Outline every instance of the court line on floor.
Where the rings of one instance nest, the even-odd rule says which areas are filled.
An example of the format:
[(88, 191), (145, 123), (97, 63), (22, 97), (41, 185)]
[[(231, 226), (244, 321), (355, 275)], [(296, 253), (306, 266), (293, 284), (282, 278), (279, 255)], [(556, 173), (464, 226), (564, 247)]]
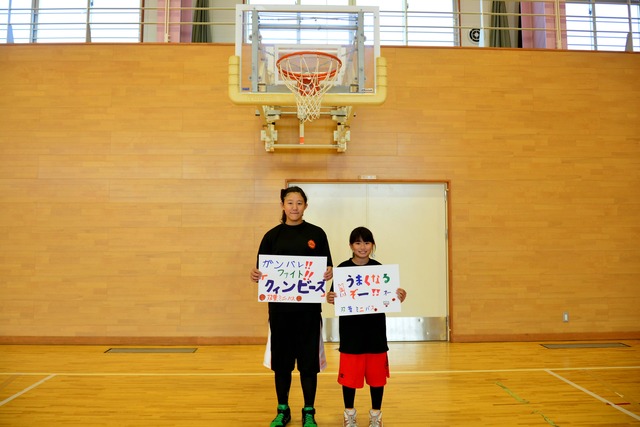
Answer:
[[(54, 373), (50, 372), (0, 372), (0, 376), (5, 375), (40, 376), (46, 375), (61, 376), (176, 376), (174, 377), (187, 376), (219, 377), (230, 376), (269, 376), (274, 374), (269, 369), (262, 372), (187, 372), (58, 372)], [(601, 367), (547, 368), (527, 368), (505, 369), (447, 370), (423, 370), (401, 371), (393, 371), (393, 375), (417, 375), (450, 374), (487, 373), (530, 372), (566, 371), (609, 370), (640, 369), (640, 366), (599, 366)], [(337, 375), (337, 371), (325, 370), (318, 375)], [(296, 370), (293, 374), (297, 374)]]
[(193, 372), (175, 373), (169, 372), (165, 373), (161, 372), (79, 372), (37, 373), (4, 373), (0, 372), (0, 376), (5, 375), (41, 376), (45, 375), (58, 376), (62, 377), (87, 376), (121, 376), (160, 377), (164, 376), (169, 377), (181, 377), (190, 376), (215, 377), (262, 376), (272, 376), (273, 372), (271, 371), (261, 373), (211, 373)]
[(466, 370), (436, 370), (414, 371), (392, 371), (393, 374), (406, 374), (410, 375), (421, 374), (436, 374), (459, 373), (497, 373), (520, 372), (544, 372), (550, 369), (557, 371), (569, 371), (592, 370), (607, 370), (630, 369), (640, 369), (640, 366), (602, 366), (600, 367), (580, 367), (558, 368), (526, 368), (504, 369), (480, 369), (472, 370), (474, 369)]
[(566, 383), (604, 403), (605, 403), (631, 417), (635, 419), (640, 420), (640, 415), (636, 415), (635, 413), (631, 412), (600, 396), (586, 389), (571, 381), (552, 371), (547, 369), (546, 372), (552, 375)]
[(0, 406), (2, 406), (11, 401), (24, 394), (56, 376), (56, 374), (50, 374), (50, 375), (43, 379), (37, 382), (17, 393), (2, 401), (0, 401)]

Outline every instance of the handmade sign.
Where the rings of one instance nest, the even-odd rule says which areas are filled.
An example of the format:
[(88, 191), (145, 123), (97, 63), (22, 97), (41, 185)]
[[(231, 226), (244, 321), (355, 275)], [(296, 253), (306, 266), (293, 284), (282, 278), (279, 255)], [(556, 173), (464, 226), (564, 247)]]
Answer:
[(323, 277), (327, 267), (327, 257), (313, 257), (270, 255), (258, 255), (259, 269), (262, 273), (262, 277), (258, 280), (258, 301), (263, 302), (321, 303), (325, 301), (327, 289), (325, 281)]
[(333, 268), (333, 286), (336, 294), (335, 301), (335, 316), (343, 316), (390, 312), (401, 312), (401, 304), (396, 292), (400, 285), (399, 266), (395, 264), (388, 265), (372, 265), (353, 267), (347, 267)]

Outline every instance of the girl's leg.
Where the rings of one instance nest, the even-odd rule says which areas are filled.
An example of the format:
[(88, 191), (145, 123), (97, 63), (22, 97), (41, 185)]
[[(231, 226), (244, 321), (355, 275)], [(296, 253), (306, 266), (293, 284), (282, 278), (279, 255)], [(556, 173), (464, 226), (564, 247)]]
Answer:
[(288, 371), (274, 371), (275, 377), (275, 386), (278, 404), (284, 405), (288, 405), (288, 400), (292, 379), (292, 373)]
[(300, 378), (301, 384), (304, 400), (304, 407), (314, 407), (315, 400), (317, 387), (317, 373), (310, 374), (300, 372)]
[(373, 410), (380, 410), (381, 408), (383, 397), (384, 390), (384, 386), (380, 387), (370, 387), (370, 391), (372, 407)]
[(354, 406), (355, 400), (356, 389), (342, 385), (343, 395), (343, 399), (345, 408), (343, 416), (344, 416), (344, 426), (356, 426), (356, 411)]
[(344, 406), (346, 409), (350, 409), (354, 408), (355, 400), (356, 389), (344, 386), (342, 386), (343, 396)]

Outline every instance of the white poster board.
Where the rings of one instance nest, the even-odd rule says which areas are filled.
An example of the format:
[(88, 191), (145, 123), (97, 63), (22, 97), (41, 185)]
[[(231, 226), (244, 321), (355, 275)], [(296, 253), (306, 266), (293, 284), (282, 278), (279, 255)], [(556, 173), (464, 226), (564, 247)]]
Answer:
[(400, 287), (399, 265), (395, 264), (389, 265), (371, 265), (352, 267), (336, 267), (333, 271), (333, 289), (336, 294), (335, 301), (335, 316), (342, 316), (394, 312), (401, 312), (401, 303), (395, 291)]
[(321, 303), (325, 301), (327, 289), (325, 281), (323, 277), (327, 267), (327, 257), (313, 257), (270, 255), (259, 255), (259, 269), (263, 275), (258, 282), (258, 301), (262, 302)]

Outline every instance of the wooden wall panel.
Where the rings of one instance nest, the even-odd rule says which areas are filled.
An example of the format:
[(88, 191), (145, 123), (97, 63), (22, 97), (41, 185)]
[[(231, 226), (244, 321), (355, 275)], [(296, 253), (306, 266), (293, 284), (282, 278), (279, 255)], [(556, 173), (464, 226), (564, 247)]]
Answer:
[[(386, 180), (430, 180), (450, 182), (450, 310), (453, 341), (556, 339), (639, 338), (640, 334), (640, 100), (639, 54), (506, 49), (382, 48), (388, 63), (388, 99), (381, 107), (357, 107), (347, 152), (287, 150), (267, 154), (260, 139), (261, 120), (252, 106), (234, 106), (227, 97), (227, 64), (233, 45), (94, 45), (0, 45), (0, 342), (169, 343), (262, 342), (266, 333), (266, 305), (256, 302), (255, 286), (247, 279), (262, 235), (280, 220), (279, 190), (287, 180), (351, 180), (367, 174)], [(331, 143), (334, 122), (320, 120), (306, 127), (306, 142)], [(280, 142), (296, 142), (298, 129), (294, 120), (278, 122)], [(561, 321), (565, 310), (571, 315), (568, 324)]]

